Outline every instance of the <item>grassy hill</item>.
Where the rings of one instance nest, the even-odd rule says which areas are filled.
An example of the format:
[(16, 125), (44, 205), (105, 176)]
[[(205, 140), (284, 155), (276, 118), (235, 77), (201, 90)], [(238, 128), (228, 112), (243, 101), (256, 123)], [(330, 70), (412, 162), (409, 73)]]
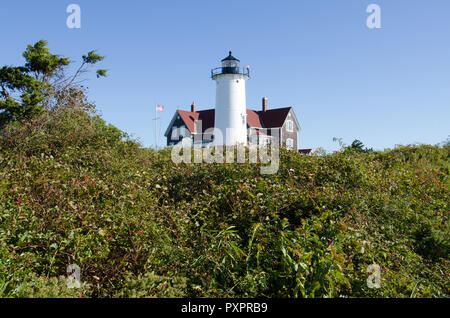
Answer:
[[(261, 175), (257, 164), (173, 164), (169, 149), (157, 152), (143, 148), (116, 128), (106, 125), (101, 118), (84, 110), (65, 106), (44, 114), (23, 125), (10, 125), (0, 133), (0, 297), (256, 297), (450, 297), (449, 193), (450, 147), (421, 146), (399, 147), (393, 150), (363, 153), (347, 150), (331, 155), (306, 156), (282, 151), (279, 173), (272, 175)], [(67, 289), (65, 279), (66, 269), (72, 263), (81, 267), (81, 289)], [(374, 263), (380, 267), (380, 288), (369, 288), (367, 268)]]

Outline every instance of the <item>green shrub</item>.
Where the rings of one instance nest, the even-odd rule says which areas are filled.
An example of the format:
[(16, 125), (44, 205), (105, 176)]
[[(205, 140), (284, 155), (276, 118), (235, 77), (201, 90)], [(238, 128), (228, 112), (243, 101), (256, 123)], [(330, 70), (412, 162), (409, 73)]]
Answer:
[(165, 277), (156, 275), (152, 273), (143, 275), (144, 276), (133, 279), (125, 283), (125, 285), (117, 296), (129, 298), (156, 298), (160, 297), (167, 298), (181, 298), (186, 296), (186, 278), (180, 277)]
[(50, 278), (42, 277), (38, 277), (33, 274), (30, 278), (26, 279), (22, 282), (14, 289), (5, 293), (10, 296), (21, 298), (80, 298), (89, 297), (89, 287), (85, 284), (80, 284), (80, 288), (68, 288), (66, 277), (54, 277)]
[[(450, 146), (401, 146), (392, 150), (363, 152), (346, 150), (332, 155), (302, 155), (282, 150), (279, 172), (273, 175), (261, 175), (258, 164), (173, 164), (169, 148), (156, 152), (142, 147), (116, 128), (108, 125), (98, 116), (83, 109), (67, 106), (54, 109), (21, 125), (9, 125), (0, 132), (0, 293), (5, 297), (182, 297), (449, 297), (449, 188)], [(82, 290), (66, 290), (62, 279), (69, 264), (78, 264), (86, 288)], [(381, 287), (372, 289), (367, 286), (368, 266), (376, 263), (381, 269)]]

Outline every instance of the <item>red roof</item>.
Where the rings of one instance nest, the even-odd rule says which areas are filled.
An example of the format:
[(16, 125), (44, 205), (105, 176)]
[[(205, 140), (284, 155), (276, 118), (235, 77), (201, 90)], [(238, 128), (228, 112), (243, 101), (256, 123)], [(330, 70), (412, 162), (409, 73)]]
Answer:
[(215, 110), (213, 109), (209, 109), (211, 110), (206, 110), (194, 112), (183, 111), (181, 110), (178, 111), (183, 120), (187, 126), (187, 127), (191, 133), (197, 133), (197, 128), (194, 123), (196, 121), (202, 121), (202, 133), (209, 128), (213, 128), (214, 126)]
[[(247, 109), (247, 123), (250, 127), (261, 128), (275, 128), (282, 127), (291, 108), (290, 106), (285, 108), (272, 109), (265, 111), (256, 111)], [(209, 109), (207, 110), (193, 112), (178, 110), (178, 112), (182, 118), (191, 133), (197, 133), (197, 128), (193, 122), (202, 120), (202, 134), (206, 130), (214, 127), (215, 109)]]
[(250, 127), (263, 128), (263, 125), (261, 121), (261, 117), (259, 115), (257, 111), (255, 111), (247, 109), (247, 123)]

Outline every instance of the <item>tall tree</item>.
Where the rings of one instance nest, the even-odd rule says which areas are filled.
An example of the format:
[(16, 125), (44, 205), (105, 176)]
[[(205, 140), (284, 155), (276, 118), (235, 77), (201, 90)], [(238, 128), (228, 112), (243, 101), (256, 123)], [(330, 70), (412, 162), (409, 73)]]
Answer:
[(353, 141), (351, 145), (351, 148), (357, 151), (358, 151), (362, 152), (364, 148), (364, 144), (359, 140), (357, 139)]
[[(78, 81), (84, 72), (89, 72), (88, 68), (103, 60), (105, 57), (98, 54), (94, 50), (82, 56), (82, 62), (74, 75), (67, 75), (65, 71), (71, 63), (70, 59), (59, 55), (52, 54), (47, 46), (48, 44), (46, 40), (41, 40), (32, 45), (28, 45), (23, 55), (25, 59), (25, 65), (17, 67), (9, 66), (4, 66), (0, 68), (0, 128), (10, 122), (27, 120), (43, 112), (47, 108), (61, 101), (61, 97), (75, 94), (79, 97), (81, 88)], [(107, 76), (106, 70), (102, 69), (96, 70), (97, 77), (103, 77)]]

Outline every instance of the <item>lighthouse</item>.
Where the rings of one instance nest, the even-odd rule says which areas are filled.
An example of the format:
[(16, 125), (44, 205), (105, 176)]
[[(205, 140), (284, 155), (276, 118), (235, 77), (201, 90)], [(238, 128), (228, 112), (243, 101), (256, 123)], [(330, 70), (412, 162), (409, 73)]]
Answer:
[(214, 145), (236, 145), (238, 144), (247, 145), (247, 138), (246, 86), (246, 82), (249, 78), (249, 67), (244, 69), (240, 67), (240, 61), (236, 58), (232, 56), (231, 50), (228, 56), (221, 61), (222, 66), (211, 71), (211, 77), (216, 83), (216, 97), (214, 127), (221, 132), (222, 138), (215, 132), (214, 137)]

